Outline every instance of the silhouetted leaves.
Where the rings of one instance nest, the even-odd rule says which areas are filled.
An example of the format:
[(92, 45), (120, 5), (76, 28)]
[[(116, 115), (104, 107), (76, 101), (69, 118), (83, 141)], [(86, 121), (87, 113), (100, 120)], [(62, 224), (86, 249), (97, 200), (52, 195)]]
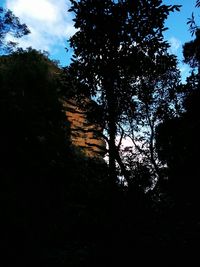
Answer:
[(200, 7), (200, 0), (197, 0), (196, 3), (196, 7)]
[(12, 51), (13, 49), (17, 44), (17, 43), (11, 40), (12, 41), (6, 41), (6, 36), (7, 38), (10, 34), (10, 37), (19, 38), (30, 33), (29, 29), (28, 28), (25, 24), (21, 24), (19, 18), (15, 16), (12, 12), (12, 11), (4, 9), (1, 6), (0, 9), (0, 54), (7, 52), (7, 53)]
[(157, 127), (157, 146), (159, 158), (166, 164), (165, 169), (167, 179), (166, 183), (167, 187), (165, 189), (168, 195), (172, 197), (176, 209), (185, 221), (186, 216), (192, 216), (197, 225), (200, 217), (196, 211), (199, 207), (199, 179), (198, 156), (200, 149), (199, 135), (198, 134), (200, 129), (199, 116), (200, 87), (199, 86), (199, 64), (200, 60), (199, 53), (199, 30), (196, 31), (196, 38), (192, 41), (185, 44), (183, 52), (185, 58), (185, 62), (189, 64), (194, 70), (183, 87), (183, 109), (179, 116), (174, 116), (170, 117)]
[[(89, 94), (94, 97), (101, 106), (103, 113), (104, 126), (108, 136), (110, 176), (113, 183), (116, 183), (116, 166), (115, 162), (117, 158), (121, 163), (118, 149), (115, 144), (117, 134), (121, 126), (127, 118), (127, 109), (132, 106), (134, 97), (142, 98), (146, 94), (142, 92), (146, 88), (142, 87), (140, 93), (138, 89), (142, 80), (148, 79), (150, 72), (158, 71), (165, 72), (163, 63), (159, 65), (159, 61), (166, 54), (169, 44), (164, 40), (163, 33), (166, 29), (164, 23), (170, 12), (179, 10), (180, 6), (176, 5), (162, 5), (162, 1), (137, 1), (133, 3), (132, 1), (113, 1), (109, 0), (105, 1), (94, 0), (92, 1), (71, 1), (72, 5), (70, 11), (75, 13), (74, 26), (79, 30), (70, 38), (70, 44), (74, 51), (72, 62), (70, 67), (75, 76), (83, 86), (79, 86), (80, 89), (87, 86)], [(118, 162), (124, 170), (123, 165)]]

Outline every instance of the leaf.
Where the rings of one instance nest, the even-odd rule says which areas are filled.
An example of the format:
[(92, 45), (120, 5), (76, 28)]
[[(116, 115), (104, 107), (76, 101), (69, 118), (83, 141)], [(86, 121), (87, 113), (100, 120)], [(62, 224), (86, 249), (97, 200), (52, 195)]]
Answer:
[(194, 13), (192, 11), (192, 20), (194, 20)]
[(180, 11), (180, 8), (183, 6), (181, 5), (176, 5), (175, 8), (176, 11)]
[(200, 5), (200, 0), (197, 0), (196, 3), (195, 7), (198, 7), (199, 9)]

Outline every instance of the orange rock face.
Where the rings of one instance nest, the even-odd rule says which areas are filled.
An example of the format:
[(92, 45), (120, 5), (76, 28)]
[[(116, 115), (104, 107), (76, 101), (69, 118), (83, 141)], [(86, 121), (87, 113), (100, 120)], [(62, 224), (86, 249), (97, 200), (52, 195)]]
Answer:
[(98, 125), (90, 122), (89, 121), (87, 117), (86, 110), (83, 108), (78, 107), (75, 100), (68, 100), (63, 103), (64, 109), (66, 113), (67, 118), (70, 123), (71, 133), (71, 138), (72, 144), (73, 144), (78, 147), (84, 152), (86, 156), (91, 157), (103, 157), (105, 153), (106, 148), (106, 144), (103, 138), (99, 136), (101, 132), (102, 134), (103, 129)]

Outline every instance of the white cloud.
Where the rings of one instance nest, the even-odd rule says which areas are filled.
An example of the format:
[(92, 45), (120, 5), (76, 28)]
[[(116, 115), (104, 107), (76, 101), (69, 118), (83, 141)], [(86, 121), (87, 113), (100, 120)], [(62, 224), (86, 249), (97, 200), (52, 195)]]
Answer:
[(47, 21), (51, 22), (56, 20), (56, 15), (58, 8), (56, 9), (54, 9), (53, 5), (47, 0), (42, 0), (44, 1), (38, 0), (31, 1), (23, 0), (18, 0), (20, 1), (15, 1), (15, 3), (14, 5), (14, 1), (7, 1), (8, 5), (9, 6), (13, 9), (16, 14), (20, 16), (27, 17), (30, 19), (34, 19), (43, 21)]
[(69, 0), (10, 0), (6, 0), (6, 7), (12, 10), (15, 15), (19, 17), (21, 22), (26, 23), (32, 33), (18, 40), (19, 45), (24, 48), (31, 46), (34, 48), (42, 50), (46, 50), (51, 53), (58, 46), (67, 46), (67, 40), (70, 36), (74, 34), (75, 30), (73, 26), (72, 18), (72, 14), (68, 13), (68, 10), (70, 5)]
[(182, 74), (186, 74), (184, 73), (188, 71), (188, 69), (187, 65), (183, 64), (182, 63), (180, 67), (180, 71)]
[(190, 67), (188, 65), (182, 63), (178, 65), (180, 66), (179, 67), (181, 74), (183, 84), (184, 83), (186, 82), (187, 77), (189, 77), (190, 73)]
[(181, 48), (182, 44), (180, 40), (174, 37), (172, 37), (169, 39), (170, 47), (170, 52), (174, 54), (176, 54), (179, 48)]

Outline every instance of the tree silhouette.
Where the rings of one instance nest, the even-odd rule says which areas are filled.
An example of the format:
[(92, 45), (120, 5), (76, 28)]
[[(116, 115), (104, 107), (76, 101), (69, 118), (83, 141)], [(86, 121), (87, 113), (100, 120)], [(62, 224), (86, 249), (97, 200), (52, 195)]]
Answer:
[[(0, 57), (0, 121), (1, 129), (0, 133), (1, 159), (0, 167), (1, 177), (1, 188), (2, 192), (1, 196), (2, 210), (2, 219), (4, 227), (4, 239), (2, 235), (2, 240), (5, 248), (9, 248), (14, 256), (22, 257), (21, 260), (34, 254), (37, 258), (45, 247), (51, 246), (54, 234), (60, 222), (60, 211), (62, 204), (64, 178), (63, 174), (67, 168), (67, 163), (71, 157), (68, 126), (59, 101), (59, 97), (57, 89), (59, 88), (58, 76), (60, 71), (58, 67), (47, 58), (47, 56), (32, 49), (26, 50), (19, 50), (10, 55)], [(19, 246), (19, 239), (22, 241)]]
[(184, 61), (190, 65), (193, 70), (191, 75), (187, 79), (187, 83), (182, 87), (183, 91), (183, 109), (180, 116), (174, 116), (170, 117), (158, 126), (157, 131), (157, 147), (159, 156), (162, 161), (167, 164), (168, 182), (168, 189), (178, 203), (184, 207), (183, 203), (189, 203), (193, 206), (197, 205), (198, 201), (199, 176), (198, 163), (198, 155), (200, 147), (198, 134), (200, 125), (199, 122), (199, 100), (200, 94), (199, 87), (200, 83), (199, 76), (199, 64), (200, 60), (199, 55), (199, 30), (196, 30), (196, 39), (184, 44), (183, 49)]
[[(141, 78), (140, 82), (138, 81), (135, 97), (131, 100), (129, 100), (129, 104), (127, 107), (126, 119), (123, 124), (123, 131), (124, 136), (129, 142), (129, 147), (125, 147), (123, 152), (122, 152), (124, 164), (131, 170), (131, 175), (134, 175), (134, 169), (136, 172), (138, 162), (146, 166), (149, 170), (151, 178), (153, 183), (158, 180), (161, 174), (160, 171), (162, 164), (159, 160), (156, 150), (155, 143), (156, 126), (168, 117), (174, 116), (180, 112), (181, 105), (180, 82), (180, 74), (176, 65), (176, 58), (172, 55), (166, 53), (165, 56), (158, 57), (154, 65), (152, 64), (148, 74)], [(133, 179), (130, 180), (134, 183)]]
[(25, 24), (21, 24), (19, 18), (15, 16), (12, 12), (12, 11), (4, 9), (1, 6), (0, 9), (0, 54), (11, 52), (13, 49), (17, 44), (16, 42), (10, 41), (6, 41), (6, 38), (8, 34), (15, 38), (19, 38), (30, 33), (29, 29), (28, 28)]
[[(30, 48), (26, 50), (19, 49), (12, 54), (0, 57), (0, 121), (1, 129), (0, 133), (1, 159), (0, 165), (1, 185), (1, 208), (2, 214), (1, 218), (2, 224), (1, 245), (12, 254), (12, 259), (26, 262), (35, 261), (48, 265), (54, 263), (58, 266), (81, 264), (90, 264), (92, 247), (100, 246), (100, 241), (105, 234), (109, 217), (105, 203), (108, 195), (107, 176), (107, 168), (105, 162), (85, 157), (71, 145), (69, 124), (63, 111), (60, 99), (62, 95), (62, 69), (49, 59), (47, 54)], [(67, 89), (65, 85), (65, 98), (67, 94)]]
[[(157, 0), (152, 2), (146, 1), (114, 1), (110, 0), (104, 1), (97, 0), (89, 1), (77, 1), (71, 0), (72, 6), (70, 11), (75, 13), (75, 26), (78, 30), (70, 40), (70, 44), (74, 51), (71, 67), (75, 69), (77, 76), (80, 81), (88, 86), (91, 95), (96, 97), (104, 112), (103, 118), (108, 135), (110, 179), (111, 183), (116, 183), (116, 157), (120, 163), (120, 159), (116, 144), (116, 138), (119, 129), (118, 124), (123, 121), (129, 100), (133, 98), (136, 93), (136, 89), (141, 77), (146, 75), (151, 65), (155, 63), (157, 57), (166, 51), (168, 45), (163, 39), (164, 22), (171, 11), (179, 10), (179, 6), (163, 5)], [(122, 169), (126, 172), (122, 164), (120, 164)]]

